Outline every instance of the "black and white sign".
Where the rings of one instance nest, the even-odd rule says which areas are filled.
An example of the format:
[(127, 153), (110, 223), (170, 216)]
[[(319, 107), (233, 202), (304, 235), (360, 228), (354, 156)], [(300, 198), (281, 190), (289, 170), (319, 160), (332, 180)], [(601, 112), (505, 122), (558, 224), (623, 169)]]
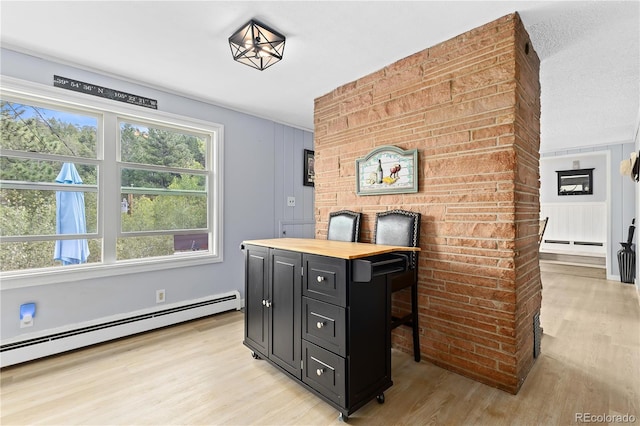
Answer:
[(92, 95), (149, 108), (157, 109), (157, 100), (147, 98), (112, 89), (107, 88), (91, 84), (60, 76), (54, 75), (54, 86)]

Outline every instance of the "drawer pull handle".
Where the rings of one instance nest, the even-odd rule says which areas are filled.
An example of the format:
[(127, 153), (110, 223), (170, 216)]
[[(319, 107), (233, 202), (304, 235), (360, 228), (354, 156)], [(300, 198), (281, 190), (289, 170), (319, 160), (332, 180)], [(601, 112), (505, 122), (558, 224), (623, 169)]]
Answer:
[(320, 329), (324, 327), (325, 325), (325, 323), (323, 322), (317, 322), (316, 326), (317, 326), (318, 329)]
[(266, 300), (263, 299), (262, 302), (263, 306), (266, 306)]
[(317, 276), (317, 281), (320, 283), (326, 280), (326, 278), (322, 276)]
[(265, 304), (265, 305), (267, 308), (271, 307), (271, 303), (268, 299)]
[(325, 369), (324, 368), (320, 368), (316, 370), (316, 374), (319, 376), (321, 376), (325, 371)]

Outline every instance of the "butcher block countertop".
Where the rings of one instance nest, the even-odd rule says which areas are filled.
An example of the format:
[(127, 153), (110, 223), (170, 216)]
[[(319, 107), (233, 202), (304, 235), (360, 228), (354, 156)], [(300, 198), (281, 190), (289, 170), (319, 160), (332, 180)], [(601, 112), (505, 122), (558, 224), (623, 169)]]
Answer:
[(317, 239), (291, 238), (276, 238), (272, 239), (248, 240), (242, 244), (262, 246), (271, 248), (287, 250), (324, 256), (346, 259), (355, 259), (382, 254), (401, 251), (420, 251), (420, 248), (364, 243), (357, 243)]

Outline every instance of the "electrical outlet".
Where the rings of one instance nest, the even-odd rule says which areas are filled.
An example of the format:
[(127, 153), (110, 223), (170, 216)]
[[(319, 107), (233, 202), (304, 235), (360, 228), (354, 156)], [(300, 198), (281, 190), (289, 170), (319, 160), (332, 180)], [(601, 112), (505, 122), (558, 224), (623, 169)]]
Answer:
[(287, 206), (291, 207), (295, 207), (296, 203), (296, 201), (295, 197), (291, 196), (290, 195), (287, 199)]
[(164, 303), (165, 301), (165, 290), (163, 289), (158, 289), (160, 290), (156, 290), (156, 303)]

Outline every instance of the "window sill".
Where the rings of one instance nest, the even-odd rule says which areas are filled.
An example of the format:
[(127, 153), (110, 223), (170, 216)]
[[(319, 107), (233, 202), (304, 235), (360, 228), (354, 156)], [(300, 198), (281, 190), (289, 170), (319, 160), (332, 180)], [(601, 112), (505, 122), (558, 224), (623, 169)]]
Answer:
[(40, 270), (33, 272), (25, 272), (5, 273), (1, 274), (0, 290), (5, 290), (44, 285), (48, 285), (123, 275), (189, 267), (222, 262), (222, 256), (215, 256), (208, 253), (200, 255), (190, 255), (188, 259), (183, 258), (175, 259), (159, 258), (153, 261), (147, 260), (143, 263), (135, 260), (106, 265), (102, 264), (59, 267)]

